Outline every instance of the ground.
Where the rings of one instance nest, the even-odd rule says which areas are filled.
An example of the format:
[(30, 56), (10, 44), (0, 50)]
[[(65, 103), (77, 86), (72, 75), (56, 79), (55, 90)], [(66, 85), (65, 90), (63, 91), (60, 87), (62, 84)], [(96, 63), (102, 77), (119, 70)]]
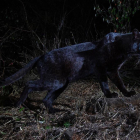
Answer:
[[(6, 106), (0, 106), (0, 140), (49, 140), (112, 140), (136, 140), (140, 139), (140, 109), (139, 98), (140, 88), (136, 87), (135, 88), (137, 95), (130, 98), (122, 97), (124, 96), (120, 93), (118, 99), (108, 99), (104, 97), (97, 80), (86, 80), (75, 82), (69, 85), (65, 92), (63, 92), (59, 98), (54, 102), (54, 107), (63, 110), (54, 114), (48, 114), (46, 109), (41, 101), (46, 92), (40, 93), (34, 93), (29, 96), (30, 100), (26, 101), (24, 105), (19, 108), (14, 107), (14, 103), (18, 100), (20, 94), (11, 93), (7, 101), (8, 102)], [(109, 83), (110, 87), (112, 91), (119, 92), (115, 86), (110, 82)], [(130, 89), (132, 87), (127, 87)]]

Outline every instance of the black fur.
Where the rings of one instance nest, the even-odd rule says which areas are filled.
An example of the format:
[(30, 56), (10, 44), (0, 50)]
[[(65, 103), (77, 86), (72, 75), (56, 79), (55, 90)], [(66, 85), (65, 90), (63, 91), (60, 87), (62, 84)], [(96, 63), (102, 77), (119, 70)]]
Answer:
[[(107, 77), (113, 82), (124, 95), (128, 97), (135, 94), (135, 92), (133, 91), (127, 91), (119, 75), (119, 70), (127, 58), (132, 55), (137, 55), (137, 53), (139, 57), (140, 49), (140, 36), (139, 32), (135, 29), (132, 34), (122, 34), (112, 33), (107, 35), (108, 36), (109, 35), (109, 40), (112, 40), (112, 42), (110, 41), (106, 44), (104, 46), (104, 42), (107, 42), (105, 37), (100, 41), (95, 49), (90, 51), (78, 52), (79, 56), (84, 57), (85, 62), (86, 61), (90, 61), (92, 67), (90, 67), (94, 73), (98, 78), (103, 92), (104, 92), (105, 96), (109, 98), (119, 96), (115, 93), (111, 93), (108, 86)], [(86, 64), (87, 64), (87, 62), (83, 63)]]
[(118, 71), (119, 67), (129, 55), (133, 53), (135, 54), (139, 53), (139, 32), (136, 30), (134, 30), (133, 33), (128, 34), (112, 33), (107, 34), (101, 41), (92, 43), (90, 42), (83, 43), (54, 50), (44, 55), (38, 57), (33, 60), (22, 69), (13, 75), (6, 79), (0, 86), (8, 85), (16, 81), (24, 76), (28, 71), (32, 69), (33, 66), (37, 66), (40, 77), (40, 79), (35, 81), (31, 81), (27, 82), (25, 87), (22, 93), (19, 101), (17, 104), (17, 106), (21, 105), (26, 99), (29, 93), (33, 91), (39, 91), (48, 90), (47, 96), (43, 100), (44, 104), (49, 110), (49, 112), (56, 112), (52, 107), (53, 101), (62, 93), (70, 82), (83, 78), (91, 74), (95, 74), (98, 78), (102, 89), (106, 97), (115, 97), (118, 95), (115, 93), (111, 93), (108, 86), (107, 79), (107, 75), (111, 79), (125, 96), (130, 96), (135, 94), (127, 91), (122, 81), (119, 76)]

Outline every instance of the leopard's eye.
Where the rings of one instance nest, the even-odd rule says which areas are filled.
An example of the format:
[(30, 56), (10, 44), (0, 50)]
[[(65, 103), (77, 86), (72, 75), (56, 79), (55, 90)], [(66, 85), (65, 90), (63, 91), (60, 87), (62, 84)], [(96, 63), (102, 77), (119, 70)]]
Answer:
[(137, 43), (133, 43), (132, 50), (134, 52), (138, 51), (137, 50), (138, 44)]

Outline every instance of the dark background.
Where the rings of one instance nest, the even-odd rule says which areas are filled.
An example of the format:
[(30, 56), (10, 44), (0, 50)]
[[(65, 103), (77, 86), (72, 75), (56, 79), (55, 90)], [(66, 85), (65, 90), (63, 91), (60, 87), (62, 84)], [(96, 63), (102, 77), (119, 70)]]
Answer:
[[(37, 56), (42, 54), (53, 49), (87, 41), (99, 40), (101, 38), (106, 34), (114, 31), (112, 25), (105, 22), (104, 23), (101, 16), (95, 17), (95, 12), (94, 10), (95, 2), (103, 7), (108, 8), (109, 4), (107, 0), (98, 0), (97, 2), (94, 0), (83, 1), (63, 0), (22, 0), (24, 1), (18, 0), (5, 0), (0, 3), (0, 70), (1, 78), (7, 77), (12, 73), (16, 71), (23, 66), (29, 61)], [(137, 11), (132, 19), (131, 24), (131, 29), (138, 28), (136, 29), (140, 30), (140, 25), (139, 27), (140, 22), (139, 17), (140, 11)]]

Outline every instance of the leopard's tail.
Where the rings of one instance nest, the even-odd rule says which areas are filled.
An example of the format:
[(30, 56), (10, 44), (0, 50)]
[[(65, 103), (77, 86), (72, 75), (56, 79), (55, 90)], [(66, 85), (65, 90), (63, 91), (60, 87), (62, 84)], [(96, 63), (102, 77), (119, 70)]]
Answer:
[(15, 82), (20, 79), (28, 72), (34, 67), (36, 63), (39, 59), (41, 56), (40, 56), (38, 57), (37, 57), (30, 62), (23, 68), (21, 69), (17, 72), (9, 77), (5, 79), (0, 81), (0, 87), (5, 86), (6, 86)]

